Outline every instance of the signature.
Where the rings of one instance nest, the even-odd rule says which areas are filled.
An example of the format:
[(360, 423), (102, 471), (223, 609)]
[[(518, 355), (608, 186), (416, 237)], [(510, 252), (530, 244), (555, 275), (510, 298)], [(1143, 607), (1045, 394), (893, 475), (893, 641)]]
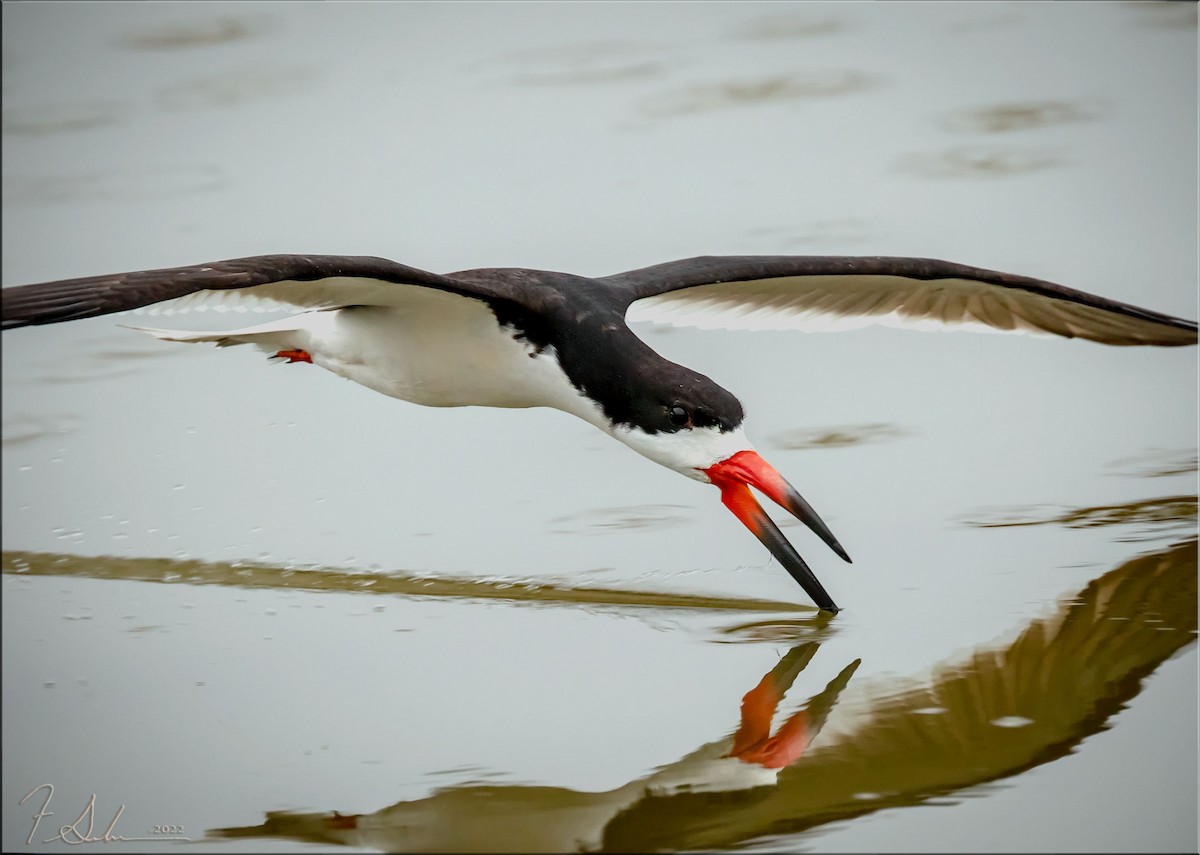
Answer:
[[(169, 840), (188, 841), (192, 839), (184, 836), (182, 825), (154, 825), (152, 829), (154, 836), (144, 837), (128, 837), (115, 833), (116, 826), (125, 810), (125, 805), (121, 804), (102, 835), (94, 837), (96, 813), (96, 794), (93, 792), (75, 822), (60, 827), (58, 834), (40, 842), (47, 843), (61, 841), (70, 845), (89, 843), (131, 842), (135, 841), (158, 842)], [(25, 843), (31, 844), (42, 819), (55, 814), (48, 810), (54, 793), (54, 785), (47, 783), (33, 788), (18, 803), (23, 805), (40, 791), (45, 790), (45, 798), (37, 812), (33, 816), (33, 824)]]

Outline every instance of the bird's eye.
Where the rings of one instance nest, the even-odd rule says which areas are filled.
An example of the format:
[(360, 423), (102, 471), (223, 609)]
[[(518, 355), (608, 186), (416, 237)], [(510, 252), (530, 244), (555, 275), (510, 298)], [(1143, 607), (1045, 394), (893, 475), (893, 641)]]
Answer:
[(674, 406), (669, 409), (668, 413), (668, 417), (671, 423), (678, 427), (684, 427), (689, 426), (691, 422), (691, 418), (687, 410), (680, 406)]

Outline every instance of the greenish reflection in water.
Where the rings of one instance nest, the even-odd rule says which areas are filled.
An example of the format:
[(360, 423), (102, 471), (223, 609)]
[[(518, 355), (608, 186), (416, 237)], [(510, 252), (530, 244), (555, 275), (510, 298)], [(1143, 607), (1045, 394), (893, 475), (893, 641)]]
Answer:
[(880, 76), (852, 68), (797, 71), (759, 78), (691, 85), (658, 94), (640, 102), (639, 111), (643, 116), (655, 118), (672, 117), (741, 107), (838, 97), (859, 93), (878, 87), (884, 82)]
[[(812, 606), (762, 599), (704, 596), (646, 591), (568, 586), (552, 582), (436, 577), (396, 574), (350, 572), (331, 568), (294, 569), (250, 563), (209, 562), (160, 558), (89, 557), (64, 554), (5, 551), (0, 556), (0, 567), (4, 573), (38, 576), (64, 576), (182, 584), (327, 591), (427, 597), (498, 600), (529, 604), (558, 605), (570, 604), (598, 606), (733, 611), (816, 613)], [(826, 617), (813, 617), (824, 625)]]
[(1004, 133), (1029, 130), (1064, 124), (1094, 121), (1103, 117), (1107, 111), (1107, 106), (1100, 103), (1077, 100), (1046, 100), (995, 104), (955, 111), (942, 117), (941, 124), (947, 130), (958, 132), (981, 133)]
[(855, 446), (869, 443), (902, 438), (908, 435), (909, 431), (899, 426), (885, 423), (869, 423), (863, 424), (795, 429), (774, 434), (767, 439), (767, 445), (772, 448), (783, 450), (807, 450), (811, 449)]
[(1154, 498), (1115, 505), (1061, 509), (1048, 509), (1043, 506), (1017, 508), (989, 511), (987, 517), (963, 520), (966, 525), (984, 528), (1014, 527), (1051, 524), (1074, 528), (1088, 528), (1118, 525), (1130, 525), (1135, 527), (1133, 536), (1121, 540), (1135, 540), (1162, 536), (1163, 532), (1181, 529), (1195, 530), (1197, 518), (1197, 495), (1180, 495)]
[(1167, 477), (1197, 472), (1200, 463), (1200, 459), (1195, 448), (1187, 449), (1169, 449), (1155, 448), (1139, 454), (1113, 461), (1109, 466), (1116, 471), (1115, 474), (1131, 477)]
[(582, 792), (560, 787), (469, 783), (437, 790), (426, 798), (399, 802), (367, 814), (268, 812), (261, 825), (212, 830), (216, 837), (284, 839), (398, 851), (634, 851), (723, 848), (771, 835), (790, 834), (873, 811), (927, 802), (965, 788), (1011, 776), (1066, 755), (1138, 694), (1143, 680), (1177, 650), (1194, 642), (1197, 624), (1197, 543), (1193, 537), (1121, 564), (1060, 604), (1055, 614), (1030, 622), (1010, 643), (979, 648), (963, 661), (938, 667), (927, 681), (890, 681), (865, 693), (865, 706), (835, 720), (848, 702), (841, 698), (859, 662), (853, 661), (770, 736), (770, 721), (779, 702), (819, 650), (819, 641), (802, 641), (743, 698), (741, 722), (737, 730), (648, 775), (606, 792)]

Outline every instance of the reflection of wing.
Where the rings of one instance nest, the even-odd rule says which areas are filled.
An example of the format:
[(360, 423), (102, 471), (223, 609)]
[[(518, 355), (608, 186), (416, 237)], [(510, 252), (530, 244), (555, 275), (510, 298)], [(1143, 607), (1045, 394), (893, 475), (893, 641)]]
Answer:
[[(1029, 625), (1008, 648), (979, 650), (965, 663), (943, 669), (931, 683), (866, 699), (865, 720), (850, 717), (835, 734), (834, 722), (801, 761), (780, 774), (778, 786), (736, 803), (702, 795), (646, 800), (615, 819), (605, 831), (604, 848), (647, 851), (662, 847), (696, 849), (732, 846), (766, 834), (794, 833), (810, 827), (880, 809), (917, 803), (930, 797), (1004, 777), (1064, 756), (1085, 737), (1104, 728), (1106, 720), (1139, 692), (1141, 680), (1178, 649), (1194, 641), (1197, 624), (1197, 547), (1195, 539), (1134, 559), (1092, 582), (1078, 597), (1067, 600), (1057, 614)], [(719, 821), (701, 822), (696, 818), (720, 811)]]
[(1036, 279), (929, 259), (888, 257), (752, 256), (698, 258), (671, 262), (611, 276), (601, 280), (625, 291), (631, 303), (626, 319), (708, 328), (753, 329), (843, 330), (876, 324), (924, 329), (964, 329), (1027, 332), (1081, 338), (1112, 345), (1184, 345), (1197, 343), (1196, 323)]

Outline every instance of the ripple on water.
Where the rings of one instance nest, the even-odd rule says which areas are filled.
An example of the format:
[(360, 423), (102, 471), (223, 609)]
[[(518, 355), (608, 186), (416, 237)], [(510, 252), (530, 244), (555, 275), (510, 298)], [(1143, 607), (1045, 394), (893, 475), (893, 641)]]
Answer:
[(1104, 506), (1069, 508), (1044, 505), (1033, 505), (1004, 508), (984, 508), (960, 519), (961, 524), (972, 527), (995, 528), (1041, 525), (1058, 525), (1074, 529), (1130, 525), (1135, 527), (1133, 536), (1121, 539), (1135, 541), (1150, 539), (1181, 531), (1195, 529), (1197, 517), (1197, 497), (1193, 495), (1177, 495)]
[(303, 90), (316, 76), (312, 70), (299, 67), (245, 67), (225, 70), (217, 74), (182, 81), (160, 89), (156, 95), (156, 102), (163, 110), (179, 112), (234, 106), (258, 100), (267, 100), (293, 94)]
[(1108, 111), (1107, 106), (1100, 101), (1078, 100), (1046, 100), (1046, 101), (1001, 103), (958, 110), (943, 115), (940, 121), (941, 126), (948, 131), (992, 134), (1026, 130), (1068, 124), (1094, 121), (1104, 116)]
[(1125, 4), (1125, 8), (1134, 15), (1137, 25), (1152, 29), (1175, 30), (1193, 30), (1197, 28), (1198, 20), (1198, 8), (1196, 3), (1166, 2), (1130, 2)]
[(805, 39), (829, 35), (847, 30), (849, 26), (845, 20), (832, 16), (801, 12), (788, 12), (761, 17), (748, 22), (736, 31), (735, 37), (752, 40), (782, 40)]
[(896, 169), (926, 178), (943, 179), (988, 179), (1015, 176), (1070, 165), (1073, 161), (1060, 149), (989, 145), (957, 146), (938, 152), (913, 152), (903, 156), (896, 162)]
[(29, 415), (21, 414), (5, 417), (3, 421), (2, 436), (2, 445), (7, 446), (20, 445), (51, 436), (59, 436), (71, 433), (77, 429), (83, 418), (77, 415), (43, 413), (38, 415)]
[(34, 105), (5, 109), (0, 120), (0, 130), (7, 135), (36, 136), (81, 131), (116, 124), (124, 118), (130, 106), (117, 101), (92, 101), (86, 102)]
[(272, 29), (271, 20), (264, 16), (221, 16), (212, 18), (173, 22), (128, 31), (116, 38), (116, 45), (133, 50), (164, 51), (212, 46), (261, 37)]
[(844, 447), (897, 439), (908, 435), (909, 431), (897, 425), (885, 423), (868, 423), (856, 425), (826, 426), (796, 429), (772, 434), (766, 439), (765, 446), (781, 450), (806, 450), (820, 448)]
[(877, 87), (883, 81), (880, 76), (852, 69), (815, 69), (748, 79), (690, 85), (660, 93), (639, 102), (637, 109), (645, 117), (663, 117), (699, 113), (734, 108), (795, 102), (836, 97), (859, 93)]
[(1197, 449), (1174, 449), (1152, 448), (1143, 453), (1118, 459), (1108, 464), (1108, 468), (1116, 470), (1113, 474), (1129, 477), (1164, 477), (1196, 473), (1198, 465)]
[(530, 86), (559, 86), (600, 84), (648, 79), (663, 75), (672, 63), (666, 56), (668, 49), (661, 45), (650, 45), (629, 41), (600, 41), (533, 49), (512, 53), (481, 63), (478, 67), (505, 69), (509, 83)]
[(812, 617), (800, 619), (774, 619), (737, 624), (721, 628), (713, 641), (726, 644), (735, 643), (785, 643), (794, 644), (804, 641), (819, 641), (827, 637), (831, 632), (829, 625), (831, 616), (824, 612), (814, 611)]
[(570, 515), (555, 518), (551, 520), (555, 533), (572, 535), (583, 534), (601, 534), (614, 529), (652, 531), (684, 526), (689, 522), (691, 515), (689, 506), (660, 504), (593, 509)]

